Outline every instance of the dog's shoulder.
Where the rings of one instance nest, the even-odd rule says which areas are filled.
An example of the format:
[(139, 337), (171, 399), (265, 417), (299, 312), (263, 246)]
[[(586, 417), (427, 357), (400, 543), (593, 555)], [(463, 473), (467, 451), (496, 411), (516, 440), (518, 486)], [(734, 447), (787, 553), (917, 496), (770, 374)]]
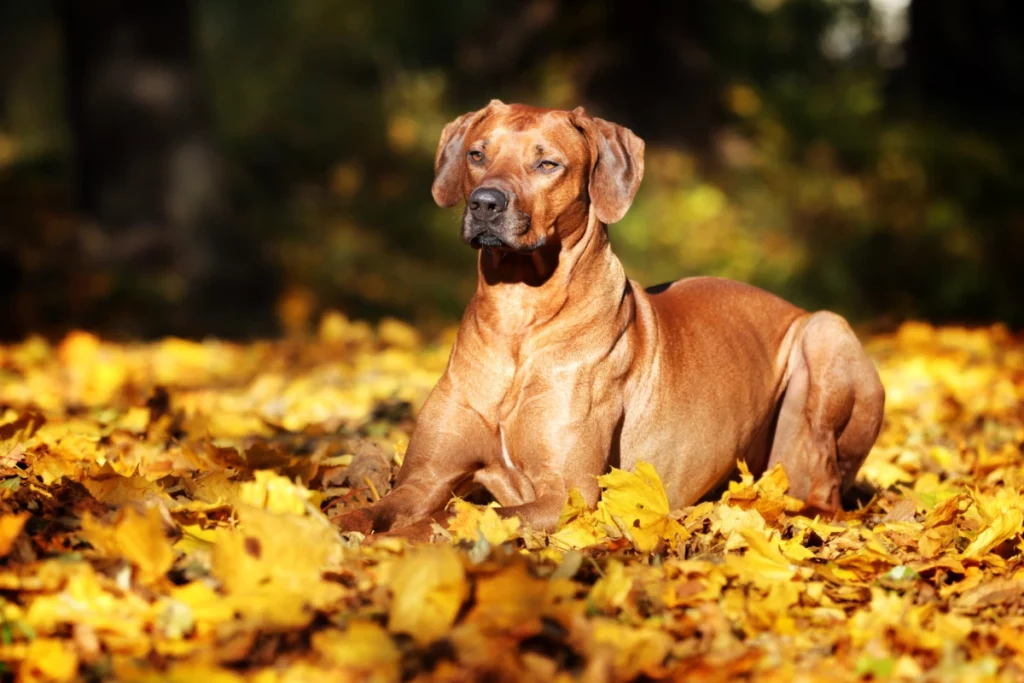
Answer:
[(703, 310), (713, 314), (729, 311), (745, 311), (757, 317), (764, 317), (777, 320), (791, 320), (803, 314), (803, 310), (776, 295), (749, 284), (723, 278), (708, 276), (697, 276), (649, 287), (644, 290), (656, 308), (683, 309), (693, 314)]

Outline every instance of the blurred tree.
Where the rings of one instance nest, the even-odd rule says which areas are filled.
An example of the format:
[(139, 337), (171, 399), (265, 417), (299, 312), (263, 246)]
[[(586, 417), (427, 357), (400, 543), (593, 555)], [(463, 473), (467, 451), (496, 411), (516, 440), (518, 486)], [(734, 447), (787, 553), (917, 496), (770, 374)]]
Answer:
[[(9, 335), (83, 325), (109, 333), (214, 333), (238, 336), (267, 327), (278, 280), (288, 284), (285, 300), (308, 301), (311, 312), (330, 305), (360, 318), (394, 314), (425, 324), (458, 317), (474, 287), (473, 253), (456, 238), (457, 213), (434, 207), (429, 191), (434, 148), (444, 122), (495, 97), (557, 107), (587, 106), (592, 112), (629, 126), (649, 141), (646, 179), (632, 210), (611, 235), (631, 274), (647, 284), (692, 274), (717, 274), (756, 283), (808, 307), (833, 307), (860, 321), (920, 316), (949, 321), (1003, 320), (1024, 325), (1017, 256), (1024, 252), (1024, 137), (1018, 128), (1024, 105), (1024, 6), (1011, 0), (651, 0), (639, 4), (610, 0), (457, 0), (434, 4), (419, 0), (260, 2), (9, 0), (0, 4), (0, 288), (14, 292), (14, 304), (0, 309), (0, 330)], [(71, 169), (88, 223), (65, 208)], [(59, 24), (67, 40), (61, 69)]]
[(905, 63), (895, 80), (902, 92), (912, 94), (928, 106), (940, 106), (944, 111), (974, 125), (992, 123), (1019, 125), (1019, 115), (1024, 107), (1024, 4), (1016, 0), (988, 0), (977, 2), (964, 2), (957, 0), (912, 0), (909, 9), (909, 31), (905, 47)]
[(223, 188), (220, 158), (212, 140), (208, 110), (195, 60), (192, 38), (192, 3), (188, 0), (99, 0), (92, 2), (61, 0), (59, 8), (65, 40), (67, 103), (72, 140), (78, 207), (96, 223), (83, 227), (81, 244), (87, 267), (111, 268), (125, 280), (125, 289), (141, 294), (140, 305), (166, 301), (171, 331), (245, 334), (245, 326), (261, 319), (251, 314), (268, 306), (253, 268), (257, 252), (231, 230)]

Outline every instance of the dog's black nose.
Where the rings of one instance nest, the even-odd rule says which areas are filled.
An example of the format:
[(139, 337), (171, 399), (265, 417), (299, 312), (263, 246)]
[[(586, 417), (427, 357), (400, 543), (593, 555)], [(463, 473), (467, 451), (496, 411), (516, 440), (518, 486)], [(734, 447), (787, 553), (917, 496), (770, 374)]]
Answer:
[(468, 206), (474, 219), (483, 220), (490, 220), (505, 210), (508, 205), (508, 198), (503, 192), (495, 188), (487, 187), (479, 187), (470, 194)]

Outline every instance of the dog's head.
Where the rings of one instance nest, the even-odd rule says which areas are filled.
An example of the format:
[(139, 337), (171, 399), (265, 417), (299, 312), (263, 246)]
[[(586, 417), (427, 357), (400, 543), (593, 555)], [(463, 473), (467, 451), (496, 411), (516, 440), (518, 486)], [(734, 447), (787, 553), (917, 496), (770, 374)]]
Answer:
[(436, 154), (433, 197), (440, 206), (451, 207), (463, 199), (467, 200), (462, 223), (462, 240), (476, 248), (482, 247), (527, 254), (556, 239), (563, 240), (586, 227), (591, 210), (604, 225), (620, 220), (630, 206), (641, 181), (644, 167), (644, 142), (626, 128), (589, 115), (580, 107), (572, 111), (548, 110), (519, 105), (507, 105), (495, 100), (483, 109), (459, 117), (445, 126)]

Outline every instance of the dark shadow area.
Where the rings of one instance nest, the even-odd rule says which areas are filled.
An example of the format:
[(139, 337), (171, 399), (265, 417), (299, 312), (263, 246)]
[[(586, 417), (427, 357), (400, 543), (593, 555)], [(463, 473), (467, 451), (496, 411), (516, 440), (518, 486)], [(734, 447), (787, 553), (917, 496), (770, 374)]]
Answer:
[(1019, 260), (1024, 249), (1024, 6), (1008, 0), (974, 3), (949, 0), (656, 0), (640, 5), (610, 0), (426, 3), (411, 0), (263, 2), (9, 0), (0, 7), (0, 288), (7, 303), (0, 311), (0, 331), (8, 340), (82, 327), (120, 338), (171, 335), (247, 338), (314, 324), (319, 311), (337, 307), (353, 317), (401, 316), (427, 328), (457, 319), (474, 287), (476, 253), (460, 242), (458, 210), (438, 210), (430, 196), (434, 148), (445, 122), (494, 98), (567, 108), (578, 106), (632, 128), (647, 141), (647, 175), (631, 212), (610, 233), (629, 273), (645, 285), (697, 274), (721, 275), (757, 284), (810, 308), (829, 308), (881, 329), (909, 317), (970, 324), (998, 320), (1024, 326)]

